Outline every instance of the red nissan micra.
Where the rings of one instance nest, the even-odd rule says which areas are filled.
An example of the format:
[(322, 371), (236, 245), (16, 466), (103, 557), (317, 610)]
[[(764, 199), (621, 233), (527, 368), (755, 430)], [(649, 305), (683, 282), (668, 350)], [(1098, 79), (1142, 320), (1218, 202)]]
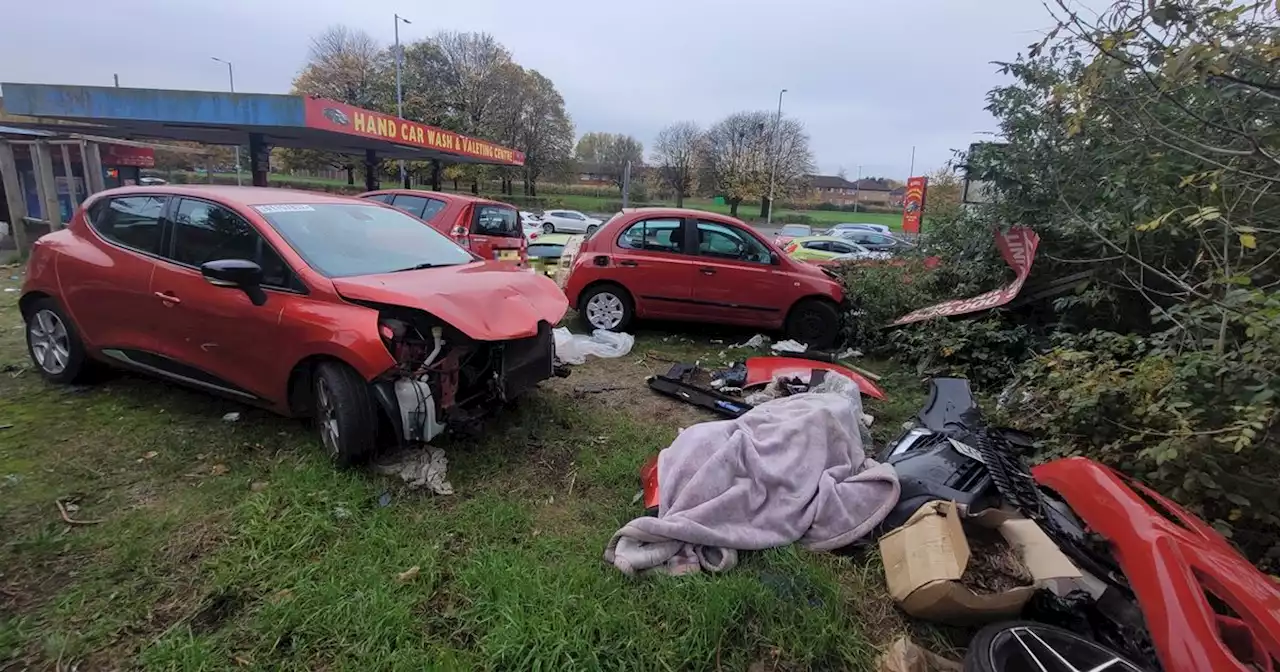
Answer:
[(31, 359), (47, 380), (62, 383), (75, 381), (93, 360), (128, 368), (291, 415), (314, 417), (324, 446), (335, 461), (346, 464), (367, 454), (386, 427), (390, 443), (411, 444), (431, 440), (452, 421), (467, 423), (488, 402), (509, 399), (552, 375), (554, 356), (551, 328), (568, 310), (564, 296), (550, 279), (492, 261), (484, 261), (413, 217), (381, 203), (309, 192), (247, 187), (162, 186), (114, 189), (91, 196), (65, 229), (41, 237), (33, 247), (20, 302)]
[(636, 317), (708, 322), (784, 330), (788, 337), (815, 347), (830, 347), (839, 335), (842, 286), (815, 266), (789, 259), (743, 221), (710, 212), (669, 208), (641, 208), (622, 211), (587, 238), (574, 259), (564, 292), (592, 328), (625, 330)]

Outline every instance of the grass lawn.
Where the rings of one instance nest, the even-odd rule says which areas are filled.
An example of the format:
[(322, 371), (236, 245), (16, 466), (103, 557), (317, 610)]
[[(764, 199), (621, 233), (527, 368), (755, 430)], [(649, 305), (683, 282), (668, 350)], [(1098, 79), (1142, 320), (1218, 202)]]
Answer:
[[(878, 558), (814, 554), (793, 547), (746, 554), (740, 566), (725, 575), (629, 580), (600, 560), (606, 541), (619, 526), (639, 514), (637, 470), (644, 458), (669, 444), (679, 428), (711, 417), (644, 390), (643, 377), (689, 357), (710, 365), (727, 357), (711, 337), (642, 332), (636, 350), (625, 359), (592, 361), (564, 380), (550, 381), (484, 426), (482, 438), (442, 440), (457, 494), (443, 498), (410, 491), (388, 478), (330, 467), (305, 424), (148, 379), (118, 373), (86, 388), (47, 385), (28, 365), (16, 293), (0, 294), (0, 399), (0, 481), (0, 669), (220, 669), (635, 669), (867, 669), (879, 647), (907, 627), (884, 594)], [(920, 404), (923, 391), (913, 376), (889, 368), (885, 384), (893, 404), (869, 405), (882, 440)], [(55, 501), (75, 501), (74, 519), (101, 521), (80, 526), (62, 522)], [(3, 268), (0, 287), (16, 287), (15, 268)], [(920, 631), (935, 648), (945, 644), (932, 632)], [(242, 411), (239, 422), (222, 421), (228, 411)], [(600, 383), (625, 388), (599, 392)]]

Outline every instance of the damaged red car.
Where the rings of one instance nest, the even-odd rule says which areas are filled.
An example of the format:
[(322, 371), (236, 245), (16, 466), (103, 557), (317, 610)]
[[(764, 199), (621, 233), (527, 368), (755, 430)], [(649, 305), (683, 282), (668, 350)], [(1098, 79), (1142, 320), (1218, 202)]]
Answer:
[(76, 382), (94, 362), (120, 366), (263, 407), (288, 416), (313, 417), (323, 445), (335, 463), (351, 464), (382, 443), (409, 444), (430, 440), (452, 423), (465, 421), (554, 375), (552, 327), (567, 312), (566, 298), (548, 278), (478, 257), (413, 217), (380, 203), (320, 194), (261, 188), (164, 186), (114, 189), (90, 197), (65, 229), (41, 237), (33, 247), (20, 302), (31, 359), (45, 378), (58, 383)]

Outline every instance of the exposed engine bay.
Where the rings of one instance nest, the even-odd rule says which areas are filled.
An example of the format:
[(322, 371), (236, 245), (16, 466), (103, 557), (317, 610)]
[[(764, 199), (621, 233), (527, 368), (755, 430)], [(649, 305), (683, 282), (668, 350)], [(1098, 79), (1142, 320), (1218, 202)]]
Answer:
[(451, 427), (460, 427), (491, 410), (496, 405), (512, 400), (555, 373), (552, 325), (540, 320), (535, 336), (503, 341), (480, 341), (471, 338), (452, 326), (424, 312), (406, 308), (379, 306), (379, 334), (398, 364), (373, 382), (374, 394), (386, 413), (400, 445), (413, 445), (429, 441)]

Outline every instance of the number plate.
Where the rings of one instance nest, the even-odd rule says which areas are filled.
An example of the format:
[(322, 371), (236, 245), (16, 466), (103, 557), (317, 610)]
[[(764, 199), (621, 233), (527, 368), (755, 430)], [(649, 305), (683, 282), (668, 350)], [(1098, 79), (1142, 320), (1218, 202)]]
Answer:
[(497, 254), (497, 260), (504, 261), (511, 261), (518, 260), (519, 255), (517, 250), (499, 250)]

